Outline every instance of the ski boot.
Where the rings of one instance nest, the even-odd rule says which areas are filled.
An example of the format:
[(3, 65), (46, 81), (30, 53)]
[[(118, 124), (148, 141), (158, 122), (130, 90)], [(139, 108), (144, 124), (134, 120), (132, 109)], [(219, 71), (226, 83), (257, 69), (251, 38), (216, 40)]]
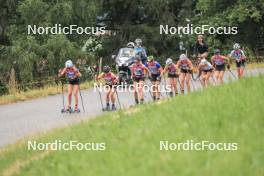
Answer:
[(79, 113), (80, 112), (80, 108), (79, 110), (78, 105), (75, 105), (74, 111), (75, 113)]
[(184, 95), (184, 90), (181, 90), (181, 94)]
[(70, 107), (69, 105), (65, 111), (67, 113), (71, 113), (72, 111), (71, 105)]

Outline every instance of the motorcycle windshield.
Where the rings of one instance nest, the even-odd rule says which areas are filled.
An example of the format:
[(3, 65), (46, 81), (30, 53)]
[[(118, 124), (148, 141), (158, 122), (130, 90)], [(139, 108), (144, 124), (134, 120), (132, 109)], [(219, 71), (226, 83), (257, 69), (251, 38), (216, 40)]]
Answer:
[(130, 48), (121, 48), (119, 51), (118, 57), (123, 58), (128, 58), (128, 59), (135, 56), (135, 54), (134, 49)]

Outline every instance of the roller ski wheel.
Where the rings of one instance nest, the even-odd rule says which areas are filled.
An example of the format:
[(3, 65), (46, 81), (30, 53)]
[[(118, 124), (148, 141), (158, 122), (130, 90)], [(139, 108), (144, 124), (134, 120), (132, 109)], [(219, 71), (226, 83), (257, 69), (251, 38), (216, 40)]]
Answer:
[(62, 110), (61, 108), (61, 113), (71, 113), (72, 112), (72, 108), (66, 108), (68, 109), (63, 108)]
[(80, 109), (78, 108), (76, 109), (71, 113), (80, 113)]
[(64, 107), (62, 110), (61, 108), (61, 113), (65, 113), (66, 111)]

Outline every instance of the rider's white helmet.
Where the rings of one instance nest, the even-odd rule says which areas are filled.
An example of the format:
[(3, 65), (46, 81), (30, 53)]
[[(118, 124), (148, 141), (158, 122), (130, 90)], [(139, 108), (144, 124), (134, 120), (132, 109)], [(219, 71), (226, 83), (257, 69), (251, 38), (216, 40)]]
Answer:
[(233, 49), (236, 50), (240, 49), (240, 45), (237, 43), (236, 42), (233, 46)]
[(181, 54), (180, 56), (180, 60), (186, 60), (187, 58), (188, 57), (184, 54)]
[(166, 65), (171, 65), (173, 62), (171, 58), (168, 58), (166, 61)]
[(73, 67), (73, 62), (71, 60), (67, 60), (65, 63), (65, 67), (68, 68)]
[(135, 46), (136, 45), (132, 42), (129, 42), (127, 45), (128, 48), (134, 48)]
[(135, 41), (136, 46), (141, 46), (142, 44), (142, 40), (139, 38), (138, 37)]

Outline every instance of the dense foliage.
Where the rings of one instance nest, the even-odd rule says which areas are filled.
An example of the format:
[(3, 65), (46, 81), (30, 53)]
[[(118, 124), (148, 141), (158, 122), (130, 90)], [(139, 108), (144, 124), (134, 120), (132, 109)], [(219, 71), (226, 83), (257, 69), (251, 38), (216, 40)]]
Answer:
[[(142, 39), (148, 53), (155, 55), (161, 60), (171, 56), (176, 59), (182, 48), (188, 49), (189, 54), (195, 41), (195, 35), (159, 35), (159, 25), (179, 26), (183, 26), (190, 22), (196, 26), (204, 24), (215, 26), (238, 26), (238, 35), (206, 35), (206, 40), (210, 47), (210, 52), (214, 47), (218, 47), (227, 51), (231, 49), (233, 42), (239, 42), (246, 50), (249, 55), (260, 55), (259, 51), (264, 48), (264, 0), (243, 1), (241, 0), (184, 0), (138, 0), (134, 1), (116, 0), (63, 0), (54, 0), (50, 1), (46, 0), (0, 0), (0, 72), (0, 85), (2, 93), (7, 93), (8, 89), (7, 87), (11, 79), (20, 85), (43, 80), (52, 80), (56, 77), (57, 71), (64, 63), (67, 58), (71, 58), (80, 64), (84, 71), (89, 71), (89, 66), (93, 64), (98, 64), (98, 58), (102, 57), (104, 62), (113, 62), (110, 56), (116, 53), (119, 48), (138, 37)], [(60, 34), (56, 35), (49, 34), (47, 35), (27, 34), (27, 25), (48, 26), (53, 26), (59, 24), (66, 26), (73, 24), (84, 27), (87, 26), (106, 26), (106, 29), (111, 31), (111, 35), (99, 36), (82, 34), (82, 35), (75, 34), (67, 35)], [(15, 76), (12, 76), (11, 70), (14, 70)]]

